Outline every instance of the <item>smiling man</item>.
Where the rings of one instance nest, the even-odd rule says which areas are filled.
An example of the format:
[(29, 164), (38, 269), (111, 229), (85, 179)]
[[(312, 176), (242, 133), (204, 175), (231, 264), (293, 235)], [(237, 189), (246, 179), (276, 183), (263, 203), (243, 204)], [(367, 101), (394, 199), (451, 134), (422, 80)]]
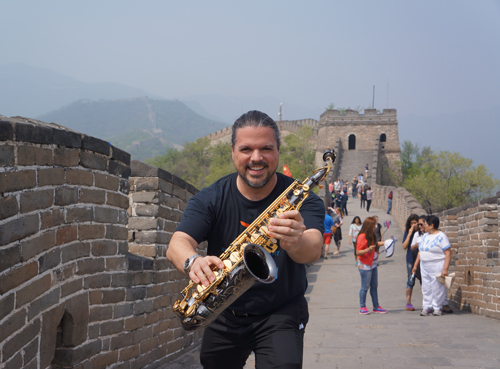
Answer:
[[(307, 303), (304, 296), (307, 286), (306, 273), (304, 264), (316, 261), (321, 253), (324, 210), (323, 201), (312, 192), (300, 209), (282, 213), (279, 218), (270, 220), (269, 235), (278, 240), (278, 248), (272, 255), (277, 267), (278, 275), (276, 281), (270, 284), (257, 283), (240, 297), (204, 330), (200, 359), (204, 368), (242, 368), (251, 352), (255, 353), (257, 368), (302, 368), (303, 337), (308, 318)], [(177, 269), (189, 275), (192, 280), (207, 286), (215, 278), (211, 267), (223, 268), (223, 263), (218, 257), (241, 232), (268, 208), (286, 189), (294, 180), (276, 172), (279, 161), (280, 134), (276, 123), (267, 115), (258, 111), (250, 111), (237, 119), (232, 128), (232, 158), (237, 172), (224, 177), (201, 191), (189, 201), (181, 221), (172, 238), (166, 255)], [(207, 256), (203, 257), (197, 254), (196, 249), (199, 243), (208, 240)]]

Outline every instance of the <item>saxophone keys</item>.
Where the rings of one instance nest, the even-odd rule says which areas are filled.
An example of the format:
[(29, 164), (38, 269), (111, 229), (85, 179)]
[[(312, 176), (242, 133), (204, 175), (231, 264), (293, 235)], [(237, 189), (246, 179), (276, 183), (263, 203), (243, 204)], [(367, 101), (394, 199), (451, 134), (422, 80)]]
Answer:
[(232, 252), (229, 258), (229, 260), (233, 263), (237, 263), (239, 260), (239, 254), (236, 252)]
[[(310, 186), (306, 184), (305, 183), (302, 187), (305, 192), (308, 192), (310, 188)], [(320, 188), (324, 188), (322, 187), (324, 186), (320, 185), (319, 184)]]
[(266, 234), (267, 234), (269, 230), (268, 229), (266, 226), (262, 226), (261, 225), (260, 230)]
[(295, 191), (294, 189), (294, 195), (296, 196), (300, 196), (300, 190), (296, 189)]
[(275, 238), (271, 237), (270, 240), (274, 245), (275, 243), (276, 245), (277, 241)]
[(188, 308), (186, 312), (186, 316), (190, 317), (191, 316), (195, 313), (196, 308), (196, 304), (194, 304), (192, 305)]
[(198, 284), (197, 287), (197, 292), (201, 294), (207, 287), (206, 287), (203, 285), (202, 284)]
[(223, 263), (225, 267), (226, 268), (228, 269), (232, 267), (233, 263), (232, 264), (231, 260), (225, 259), (223, 262)]

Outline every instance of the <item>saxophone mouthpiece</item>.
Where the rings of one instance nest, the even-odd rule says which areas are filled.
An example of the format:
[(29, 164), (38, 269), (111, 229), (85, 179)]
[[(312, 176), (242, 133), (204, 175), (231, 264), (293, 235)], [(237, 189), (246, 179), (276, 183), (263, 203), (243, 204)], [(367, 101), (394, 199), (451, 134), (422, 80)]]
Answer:
[(323, 155), (323, 161), (325, 161), (325, 162), (329, 159), (334, 163), (336, 158), (336, 154), (334, 150), (330, 148), (328, 148)]

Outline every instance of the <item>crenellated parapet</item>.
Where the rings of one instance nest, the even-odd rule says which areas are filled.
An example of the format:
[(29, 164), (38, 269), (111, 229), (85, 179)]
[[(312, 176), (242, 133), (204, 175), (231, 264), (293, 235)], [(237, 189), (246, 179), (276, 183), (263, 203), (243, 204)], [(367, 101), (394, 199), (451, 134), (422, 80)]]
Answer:
[(63, 127), (30, 119), (0, 117), (0, 367), (18, 369), (136, 367), (156, 368), (183, 354), (199, 341), (202, 332), (185, 333), (170, 307), (186, 277), (177, 271), (165, 257), (165, 250), (188, 200), (198, 190), (169, 173), (140, 162), (130, 163), (130, 155), (102, 140), (69, 130)]

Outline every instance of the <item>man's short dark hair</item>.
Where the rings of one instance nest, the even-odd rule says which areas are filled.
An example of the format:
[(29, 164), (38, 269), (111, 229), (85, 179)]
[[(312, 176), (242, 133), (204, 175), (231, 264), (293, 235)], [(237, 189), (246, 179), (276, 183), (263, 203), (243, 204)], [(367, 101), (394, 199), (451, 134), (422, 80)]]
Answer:
[(281, 142), (280, 141), (280, 134), (279, 129), (275, 121), (265, 113), (255, 110), (246, 113), (239, 117), (234, 123), (232, 127), (231, 144), (233, 149), (236, 141), (236, 134), (238, 129), (249, 126), (254, 127), (268, 127), (273, 129), (276, 141), (278, 150), (279, 150)]

